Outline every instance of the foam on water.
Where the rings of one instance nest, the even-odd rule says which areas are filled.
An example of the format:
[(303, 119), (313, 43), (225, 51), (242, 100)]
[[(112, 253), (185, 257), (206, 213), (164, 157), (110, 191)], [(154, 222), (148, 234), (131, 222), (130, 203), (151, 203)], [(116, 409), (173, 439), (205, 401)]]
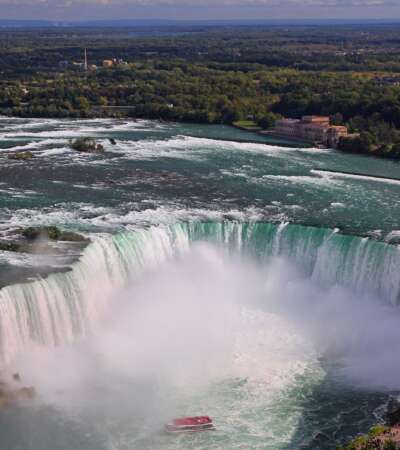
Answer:
[(37, 151), (35, 154), (42, 157), (54, 156), (58, 156), (66, 153), (70, 153), (72, 150), (68, 147), (60, 147), (58, 148), (54, 148)]
[(281, 181), (285, 183), (302, 184), (302, 185), (307, 184), (322, 186), (327, 186), (331, 187), (335, 185), (341, 186), (341, 181), (328, 176), (319, 177), (303, 175), (264, 175), (261, 179), (266, 180)]
[(107, 151), (122, 153), (127, 159), (151, 159), (163, 157), (174, 158), (189, 158), (198, 156), (205, 150), (204, 145), (207, 141), (206, 139), (196, 138), (191, 138), (184, 136), (179, 136), (174, 138), (161, 140), (152, 140), (128, 141), (118, 142), (116, 146), (109, 145), (106, 141), (105, 143)]
[(133, 211), (129, 212), (125, 215), (115, 214), (108, 214), (94, 220), (98, 223), (99, 218), (103, 222), (114, 224), (139, 226), (144, 225), (173, 224), (180, 221), (204, 220), (209, 221), (218, 221), (226, 219), (228, 217), (233, 220), (244, 221), (256, 221), (262, 217), (262, 210), (255, 208), (250, 208), (243, 210), (228, 210), (224, 211), (216, 210), (215, 211), (203, 209), (188, 209), (164, 206), (161, 206), (155, 209), (145, 209), (138, 211)]
[(337, 178), (341, 179), (342, 178), (346, 179), (359, 180), (374, 181), (372, 182), (386, 183), (391, 184), (400, 185), (400, 180), (385, 178), (376, 177), (372, 176), (337, 172), (331, 171), (321, 171), (314, 169), (312, 172), (325, 178), (331, 178), (329, 179)]
[[(3, 128), (0, 140), (18, 140), (22, 138), (31, 139), (50, 139), (59, 138), (68, 139), (83, 136), (100, 136), (107, 132), (141, 131), (146, 130), (157, 131), (161, 130), (165, 127), (160, 123), (143, 120), (119, 122), (112, 119), (93, 119), (91, 120), (79, 120), (81, 121), (65, 120), (41, 121), (31, 124), (32, 123), (17, 125), (11, 129)], [(44, 130), (41, 128), (50, 128)]]
[[(123, 230), (127, 228), (134, 230), (142, 226), (172, 225), (178, 222), (199, 221), (222, 221), (228, 219), (244, 222), (262, 220), (265, 215), (265, 210), (254, 207), (239, 210), (235, 209), (213, 210), (198, 208), (187, 209), (174, 204), (155, 207), (138, 209), (138, 206), (130, 202), (125, 205), (121, 204), (119, 208), (99, 206), (88, 203), (59, 204), (55, 207), (42, 209), (42, 210), (23, 208), (13, 211), (4, 209), (0, 218), (0, 231), (9, 233), (22, 227), (33, 226), (52, 225), (89, 231), (106, 230), (110, 232)], [(88, 189), (86, 185), (74, 185), (78, 188)], [(56, 184), (66, 184), (61, 181), (52, 181)], [(4, 194), (10, 194), (10, 190), (4, 190)], [(91, 186), (90, 189), (98, 189), (99, 187)], [(123, 210), (129, 211), (124, 215)]]
[(167, 139), (159, 140), (125, 141), (118, 142), (116, 146), (109, 145), (105, 142), (106, 147), (108, 151), (124, 154), (127, 159), (152, 159), (160, 157), (181, 158), (201, 158), (202, 155), (208, 152), (210, 148), (215, 148), (219, 151), (232, 152), (240, 151), (241, 152), (271, 155), (277, 158), (286, 158), (288, 153), (292, 153), (291, 158), (294, 158), (293, 152), (303, 152), (316, 154), (321, 150), (309, 149), (291, 148), (275, 146), (264, 143), (252, 143), (229, 141), (223, 141), (216, 139), (183, 135), (178, 135)]

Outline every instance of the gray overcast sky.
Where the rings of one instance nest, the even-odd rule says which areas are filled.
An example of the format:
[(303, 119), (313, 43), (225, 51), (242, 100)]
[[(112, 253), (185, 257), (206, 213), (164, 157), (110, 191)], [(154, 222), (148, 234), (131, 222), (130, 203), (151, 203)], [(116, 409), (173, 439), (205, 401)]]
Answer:
[(300, 19), (304, 18), (321, 19), (335, 18), (360, 19), (400, 18), (400, 0), (34, 0), (0, 0), (0, 19), (45, 19), (68, 20), (113, 19), (262, 19)]

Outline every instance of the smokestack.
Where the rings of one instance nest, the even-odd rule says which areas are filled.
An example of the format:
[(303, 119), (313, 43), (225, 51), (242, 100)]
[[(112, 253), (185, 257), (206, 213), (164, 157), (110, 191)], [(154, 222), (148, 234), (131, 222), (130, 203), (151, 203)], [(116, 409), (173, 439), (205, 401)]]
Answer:
[(87, 50), (85, 47), (84, 52), (84, 69), (86, 73), (88, 69), (87, 51)]

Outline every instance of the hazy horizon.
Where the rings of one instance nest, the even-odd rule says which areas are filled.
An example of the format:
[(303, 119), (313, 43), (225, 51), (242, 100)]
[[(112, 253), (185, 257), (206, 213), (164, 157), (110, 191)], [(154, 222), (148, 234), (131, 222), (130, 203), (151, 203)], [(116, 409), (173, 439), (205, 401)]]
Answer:
[(0, 16), (2, 20), (86, 21), (99, 20), (244, 20), (325, 20), (329, 19), (340, 20), (393, 20), (400, 19), (400, 0), (258, 0), (203, 0), (97, 0), (86, 0), (82, 1), (72, 0), (0, 0)]

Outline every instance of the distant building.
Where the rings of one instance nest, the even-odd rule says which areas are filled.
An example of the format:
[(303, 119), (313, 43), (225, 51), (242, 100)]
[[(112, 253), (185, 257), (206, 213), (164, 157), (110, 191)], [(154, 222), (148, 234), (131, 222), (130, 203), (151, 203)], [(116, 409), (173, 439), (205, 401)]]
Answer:
[(112, 60), (103, 60), (102, 64), (103, 68), (110, 68), (114, 66), (114, 61)]
[(111, 59), (103, 60), (103, 62), (102, 64), (103, 68), (108, 68), (115, 67), (128, 66), (128, 63), (126, 62), (121, 58), (115, 58)]
[(348, 136), (348, 131), (346, 126), (335, 126), (330, 124), (330, 118), (326, 116), (304, 116), (300, 119), (295, 119), (285, 118), (277, 121), (273, 133), (283, 137), (308, 141), (332, 147), (336, 147), (341, 137)]

